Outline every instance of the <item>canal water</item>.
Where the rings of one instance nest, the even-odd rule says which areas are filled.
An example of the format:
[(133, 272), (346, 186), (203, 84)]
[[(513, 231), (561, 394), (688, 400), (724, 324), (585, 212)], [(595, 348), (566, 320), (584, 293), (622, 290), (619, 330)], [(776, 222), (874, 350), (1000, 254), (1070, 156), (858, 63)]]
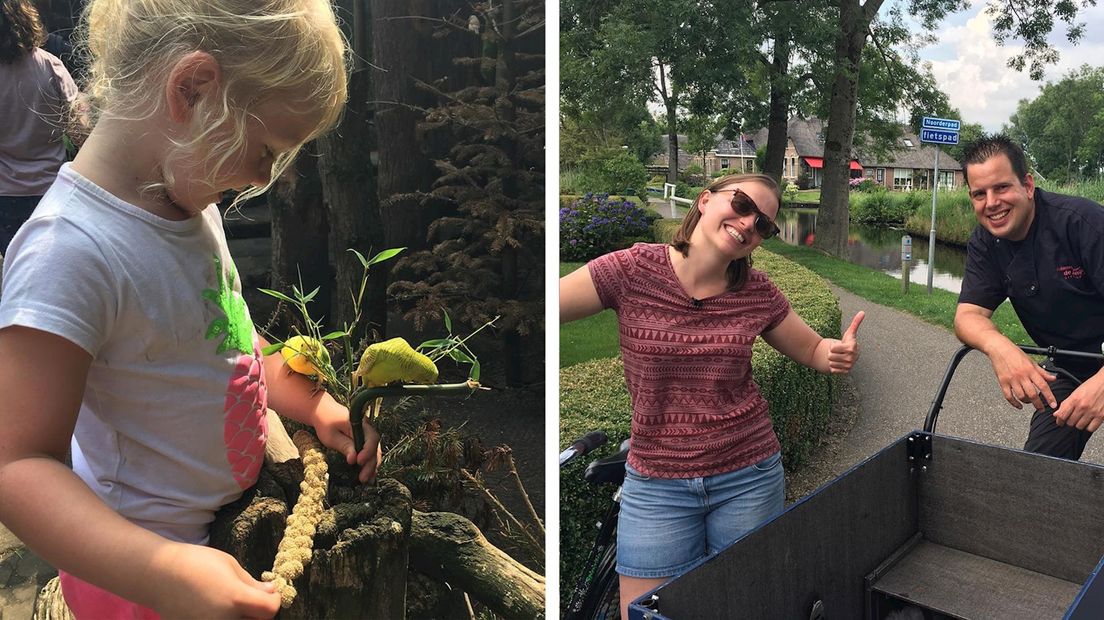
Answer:
[[(850, 262), (879, 270), (900, 279), (902, 274), (901, 253), (901, 240), (906, 231), (887, 227), (868, 226), (853, 223), (850, 227), (848, 243)], [(933, 287), (959, 293), (963, 275), (966, 253), (966, 248), (936, 243), (933, 277)], [(817, 213), (815, 209), (787, 209), (780, 210), (778, 224), (781, 230), (780, 239), (792, 245), (812, 246), (815, 235)], [(929, 248), (928, 235), (912, 235), (912, 260), (909, 272), (910, 286), (913, 291), (917, 287), (927, 290)]]

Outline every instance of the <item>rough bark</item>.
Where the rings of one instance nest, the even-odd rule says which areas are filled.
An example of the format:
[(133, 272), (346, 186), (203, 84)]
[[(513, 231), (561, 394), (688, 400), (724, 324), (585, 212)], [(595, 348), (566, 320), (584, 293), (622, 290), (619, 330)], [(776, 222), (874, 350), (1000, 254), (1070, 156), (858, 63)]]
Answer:
[(788, 88), (782, 85), (789, 68), (790, 45), (784, 36), (776, 35), (771, 68), (770, 98), (768, 116), (768, 134), (763, 173), (773, 177), (777, 181), (781, 181), (788, 138), (788, 118), (790, 95)]
[(836, 65), (833, 82), (824, 152), (824, 178), (821, 193), (821, 205), (818, 213), (815, 246), (837, 257), (846, 257), (849, 222), (848, 195), (849, 166), (854, 134), (860, 64), (870, 22), (882, 4), (882, 0), (868, 0), (863, 6), (856, 0), (840, 0), (840, 25), (836, 42)]
[(545, 618), (545, 579), (488, 542), (478, 528), (467, 519), (457, 514), (444, 512), (423, 513), (415, 511), (412, 519), (411, 538), (411, 555), (413, 566), (424, 573), (444, 579), (460, 588), (504, 618), (524, 619)]
[[(330, 226), (329, 260), (334, 269), (333, 292), (331, 298), (332, 313), (327, 323), (336, 327), (353, 320), (354, 315), (352, 297), (360, 288), (363, 266), (348, 249), (354, 249), (369, 257), (376, 252), (383, 250), (383, 234), (376, 191), (376, 180), (372, 157), (376, 146), (372, 109), (369, 103), (369, 79), (367, 70), (351, 74), (349, 85), (349, 100), (342, 120), (337, 129), (317, 141), (320, 157), (318, 165)], [(367, 322), (383, 333), (386, 326), (386, 274), (375, 268), (371, 273), (363, 305), (363, 325)]]
[(317, 145), (313, 142), (306, 145), (294, 163), (288, 167), (267, 194), (272, 218), (272, 272), (274, 277), (273, 288), (287, 293), (291, 284), (302, 285), (301, 290), (308, 292), (317, 287), (322, 288), (310, 306), (313, 317), (330, 317), (330, 284), (332, 280), (327, 253), (319, 250), (328, 246), (328, 222), (317, 163)]

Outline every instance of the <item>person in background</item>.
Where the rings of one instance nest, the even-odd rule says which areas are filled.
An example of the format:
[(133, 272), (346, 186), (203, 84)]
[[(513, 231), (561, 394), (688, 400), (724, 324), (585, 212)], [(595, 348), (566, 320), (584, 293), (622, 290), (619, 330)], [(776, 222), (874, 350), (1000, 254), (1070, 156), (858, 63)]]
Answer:
[(857, 329), (866, 314), (858, 312), (840, 340), (820, 337), (791, 308), (787, 299), (764, 273), (751, 268), (751, 253), (766, 239), (779, 233), (775, 223), (781, 193), (773, 178), (753, 173), (720, 177), (700, 193), (670, 244), (640, 244), (596, 258), (559, 281), (560, 322), (577, 320), (611, 307), (617, 314), (626, 381), (632, 401), (631, 445), (626, 467), (618, 529), (617, 554), (622, 619), (630, 602), (708, 555), (714, 553), (784, 509), (784, 474), (779, 444), (768, 414), (768, 405), (751, 376), (752, 346), (758, 336), (790, 359), (824, 373), (848, 373), (858, 357)]
[(62, 135), (67, 132), (78, 145), (87, 131), (78, 115), (72, 112), (79, 93), (75, 82), (59, 58), (41, 48), (47, 41), (47, 35), (37, 10), (29, 0), (0, 0), (0, 120), (0, 199), (0, 255), (4, 255), (15, 232), (25, 222), (56, 177), (60, 167), (67, 157)]
[(1057, 357), (1056, 364), (1084, 382), (1079, 386), (1069, 378), (1045, 371), (999, 331), (990, 317), (1006, 298), (1036, 345), (1099, 354), (1104, 340), (1104, 207), (1090, 200), (1041, 190), (1034, 184), (1023, 149), (1004, 134), (983, 137), (965, 148), (962, 163), (978, 225), (969, 239), (965, 271), (954, 322), (956, 335), (962, 342), (987, 354), (1004, 397), (1018, 410), (1026, 404), (1034, 409), (1024, 450), (1072, 460), (1079, 459), (1092, 433), (1104, 422), (1104, 377), (1099, 360)]

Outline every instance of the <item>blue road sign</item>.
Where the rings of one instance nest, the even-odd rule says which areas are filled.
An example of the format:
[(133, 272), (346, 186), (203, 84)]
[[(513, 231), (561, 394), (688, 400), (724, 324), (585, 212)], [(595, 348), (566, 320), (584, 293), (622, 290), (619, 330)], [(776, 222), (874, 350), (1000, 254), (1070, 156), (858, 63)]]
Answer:
[(959, 143), (959, 133), (956, 131), (943, 131), (931, 129), (921, 129), (920, 140), (923, 142), (950, 145), (955, 145)]
[(961, 121), (954, 119), (948, 119), (933, 117), (923, 117), (922, 122), (921, 129), (929, 129), (958, 132), (961, 128)]

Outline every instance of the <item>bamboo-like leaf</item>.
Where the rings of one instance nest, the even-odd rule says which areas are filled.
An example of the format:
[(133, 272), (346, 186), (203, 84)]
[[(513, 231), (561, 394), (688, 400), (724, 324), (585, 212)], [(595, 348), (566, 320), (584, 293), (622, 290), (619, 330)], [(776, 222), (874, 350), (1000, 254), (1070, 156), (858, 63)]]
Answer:
[(452, 349), (449, 353), (450, 358), (459, 362), (473, 364), (475, 363), (475, 359), (474, 359), (462, 350), (458, 349)]
[(434, 349), (446, 346), (451, 343), (451, 339), (439, 339), (429, 340), (422, 343), (416, 347), (417, 350), (428, 349)]
[(382, 251), (375, 256), (365, 264), (365, 267), (385, 261), (397, 255), (406, 249), (404, 246), (400, 248), (394, 248)]
[(446, 309), (442, 308), (443, 315), (447, 333), (452, 334), (452, 326), (451, 319)]
[(348, 333), (344, 331), (335, 331), (321, 337), (321, 340), (326, 341), (330, 340), (334, 340), (344, 336)]
[(469, 374), (470, 379), (478, 382), (480, 377), (480, 365), (478, 360), (473, 360), (473, 364), (471, 370)]
[(257, 288), (261, 292), (267, 294), (276, 298), (293, 304), (297, 304), (298, 302), (285, 294), (278, 291), (267, 289), (261, 288)]
[(271, 344), (267, 346), (262, 349), (262, 355), (267, 356), (277, 352), (281, 350), (285, 346), (283, 342), (278, 342), (280, 343)]
[(308, 302), (314, 299), (314, 297), (320, 292), (320, 287), (316, 287), (315, 289), (304, 297), (303, 298), (303, 302)]
[(358, 259), (362, 263), (362, 267), (366, 268), (370, 265), (367, 260), (361, 253), (354, 249), (349, 248), (348, 251), (353, 253)]

